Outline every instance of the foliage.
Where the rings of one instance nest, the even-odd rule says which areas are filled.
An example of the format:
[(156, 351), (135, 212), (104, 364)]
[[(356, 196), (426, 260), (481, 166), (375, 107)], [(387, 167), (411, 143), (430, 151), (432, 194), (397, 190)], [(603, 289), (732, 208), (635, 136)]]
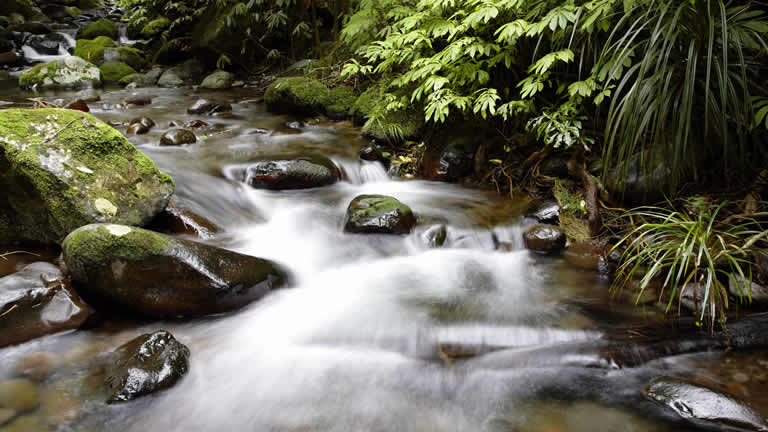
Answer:
[(645, 221), (634, 227), (614, 248), (626, 246), (612, 289), (621, 289), (634, 278), (640, 277), (640, 294), (655, 280), (663, 280), (662, 291), (669, 290), (668, 312), (676, 297), (682, 298), (683, 290), (693, 290), (700, 287), (703, 292), (695, 292), (703, 309), (698, 313), (700, 321), (708, 314), (713, 323), (717, 316), (721, 323), (725, 323), (725, 310), (728, 306), (728, 290), (726, 285), (729, 280), (738, 286), (740, 295), (750, 295), (752, 274), (751, 270), (753, 257), (758, 253), (764, 253), (768, 245), (766, 238), (768, 231), (763, 231), (758, 222), (748, 217), (721, 219), (727, 201), (713, 208), (703, 200), (695, 198), (687, 201), (688, 209), (672, 210), (655, 207), (642, 207), (629, 212), (624, 216)]
[(445, 122), (453, 115), (473, 116), (503, 122), (524, 118), (543, 144), (565, 149), (576, 144), (591, 149), (603, 129), (606, 170), (617, 164), (624, 170), (631, 154), (667, 158), (677, 180), (694, 171), (701, 163), (721, 163), (728, 168), (745, 164), (749, 157), (745, 134), (755, 123), (768, 117), (768, 108), (753, 116), (752, 97), (766, 95), (760, 80), (766, 46), (763, 38), (768, 29), (767, 15), (752, 2), (735, 3), (717, 0), (421, 0), (415, 3), (402, 0), (362, 0), (341, 34), (349, 43), (371, 40), (357, 51), (359, 56), (344, 67), (343, 76), (361, 75), (392, 78), (385, 109), (401, 109), (412, 106), (423, 110), (426, 121)]

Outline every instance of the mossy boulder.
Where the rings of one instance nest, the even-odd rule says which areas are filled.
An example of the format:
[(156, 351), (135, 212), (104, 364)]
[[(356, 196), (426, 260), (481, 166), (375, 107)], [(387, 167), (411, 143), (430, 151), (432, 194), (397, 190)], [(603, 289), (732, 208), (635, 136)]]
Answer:
[(66, 15), (72, 18), (76, 18), (83, 14), (80, 8), (74, 6), (70, 6), (65, 8), (65, 11)]
[(100, 36), (92, 40), (86, 39), (81, 39), (77, 40), (74, 55), (90, 62), (96, 65), (101, 65), (104, 61), (104, 53), (106, 49), (113, 48), (117, 46), (113, 39), (106, 36)]
[(102, 0), (78, 0), (77, 7), (83, 10), (87, 10), (100, 9), (104, 8), (104, 4)]
[(67, 236), (62, 245), (63, 257), (76, 288), (87, 298), (93, 298), (95, 304), (110, 305), (142, 315), (164, 318), (189, 317), (232, 311), (260, 298), (287, 282), (288, 274), (278, 265), (269, 261), (199, 243), (124, 225), (94, 224), (77, 229)]
[(45, 64), (38, 65), (20, 75), (19, 80), (20, 87), (30, 89), (36, 86), (39, 89), (73, 89), (97, 87), (101, 86), (101, 74), (98, 67), (87, 61), (77, 56), (68, 57)]
[(79, 28), (76, 39), (94, 39), (100, 36), (106, 36), (112, 39), (118, 39), (119, 35), (117, 26), (111, 21), (105, 18), (104, 18)]
[(134, 69), (126, 63), (113, 61), (111, 62), (107, 62), (101, 65), (100, 69), (103, 80), (107, 82), (119, 82), (121, 78), (138, 73)]
[(123, 77), (117, 82), (122, 86), (127, 86), (133, 84), (137, 87), (143, 87), (151, 85), (147, 83), (147, 79), (145, 74), (139, 73), (135, 73)]
[(381, 195), (362, 195), (355, 198), (348, 206), (344, 228), (345, 232), (354, 233), (377, 234), (409, 234), (416, 222), (416, 218), (410, 208), (393, 197)]
[(43, 23), (39, 22), (26, 22), (18, 24), (11, 25), (8, 29), (9, 31), (23, 33), (28, 33), (38, 35), (42, 35), (47, 34), (52, 32), (51, 28), (47, 25)]
[(12, 109), (0, 111), (0, 187), (4, 191), (0, 198), (0, 244), (18, 241), (32, 241), (44, 243), (58, 243), (71, 231), (81, 226), (97, 222), (108, 222), (142, 226), (149, 223), (155, 215), (164, 209), (175, 187), (170, 176), (159, 172), (152, 161), (140, 152), (119, 132), (95, 117), (79, 111), (58, 109)]
[(350, 109), (349, 114), (352, 118), (355, 124), (361, 126), (368, 120), (376, 106), (379, 96), (379, 87), (371, 87), (365, 91), (359, 96), (357, 98)]
[(324, 112), (324, 109), (330, 99), (330, 92), (328, 88), (317, 80), (311, 78), (299, 77), (291, 77), (277, 80), (268, 87), (264, 97), (268, 110), (280, 113), (290, 113), (306, 115), (310, 115)]
[(175, 65), (185, 60), (189, 59), (192, 54), (191, 45), (192, 43), (189, 37), (173, 39), (163, 44), (159, 50), (155, 54), (152, 60), (152, 63), (166, 65)]
[(153, 20), (149, 22), (142, 28), (141, 32), (141, 36), (147, 39), (153, 39), (159, 36), (162, 32), (166, 30), (170, 24), (170, 20), (164, 17), (160, 17)]
[(111, 403), (129, 401), (171, 387), (182, 377), (186, 374), (189, 368), (190, 349), (179, 342), (168, 332), (162, 330), (149, 334), (144, 334), (117, 348), (111, 356), (115, 359), (109, 363), (106, 381), (110, 394), (106, 402)]
[(109, 48), (105, 49), (103, 54), (104, 58), (104, 62), (121, 62), (127, 64), (133, 68), (138, 70), (144, 68), (147, 62), (143, 51), (136, 48), (124, 46)]
[(329, 96), (324, 109), (325, 112), (328, 117), (335, 120), (342, 120), (347, 118), (357, 99), (356, 93), (350, 87), (337, 87), (330, 90)]
[(417, 139), (424, 126), (424, 120), (423, 115), (415, 110), (399, 110), (397, 111), (389, 111), (380, 116), (370, 117), (363, 126), (361, 132), (364, 137), (380, 142), (387, 143), (399, 143), (405, 140), (410, 140)]
[(14, 13), (19, 14), (24, 17), (29, 17), (34, 14), (34, 10), (35, 4), (30, 0), (3, 0), (0, 4), (0, 15), (5, 16), (9, 16)]
[(226, 71), (218, 70), (207, 76), (203, 81), (200, 86), (201, 88), (208, 89), (222, 90), (231, 88), (234, 78), (232, 73)]

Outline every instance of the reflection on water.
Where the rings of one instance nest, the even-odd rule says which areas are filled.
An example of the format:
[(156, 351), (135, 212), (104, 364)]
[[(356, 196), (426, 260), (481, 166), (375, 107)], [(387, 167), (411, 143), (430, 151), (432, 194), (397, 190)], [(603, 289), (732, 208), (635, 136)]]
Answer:
[[(54, 358), (50, 372), (41, 377), (43, 390), (67, 396), (46, 402), (34, 416), (60, 430), (107, 431), (209, 431), (219, 429), (237, 431), (629, 431), (680, 430), (677, 424), (645, 416), (640, 389), (655, 375), (693, 368), (690, 363), (665, 360), (634, 370), (607, 370), (583, 349), (599, 343), (604, 330), (601, 321), (581, 307), (585, 304), (608, 305), (607, 283), (596, 274), (566, 266), (561, 259), (536, 257), (524, 250), (520, 236), (530, 221), (521, 217), (528, 204), (498, 197), (496, 193), (441, 183), (390, 179), (379, 164), (358, 161), (356, 155), (364, 141), (349, 123), (289, 124), (294, 118), (266, 113), (248, 89), (217, 93), (199, 93), (188, 90), (149, 89), (133, 91), (153, 95), (151, 106), (127, 109), (122, 102), (134, 92), (123, 90), (108, 91), (91, 109), (102, 120), (125, 124), (134, 117), (149, 116), (159, 125), (147, 134), (128, 138), (176, 179), (177, 191), (172, 201), (223, 228), (205, 242), (280, 262), (296, 274), (295, 284), (233, 314), (191, 322), (141, 323), (110, 320), (95, 329), (47, 337), (0, 351), (0, 376), (12, 376), (42, 358)], [(192, 350), (190, 373), (171, 390), (132, 403), (107, 407), (98, 398), (98, 383), (92, 377), (100, 355), (143, 332), (162, 328), (169, 330)], [(222, 167), (266, 156), (316, 152), (328, 156), (343, 170), (345, 181), (326, 188), (285, 192), (255, 190), (222, 177)], [(408, 236), (351, 235), (341, 232), (347, 205), (356, 195), (377, 193), (391, 195), (413, 208), (421, 224)], [(199, 118), (186, 114), (186, 108), (201, 96), (233, 103), (232, 116), (204, 118), (212, 126), (199, 132), (199, 144), (178, 148), (159, 147), (159, 138), (170, 126)], [(447, 225), (446, 247), (431, 250), (422, 233), (433, 224)], [(21, 102), (26, 95), (15, 90), (0, 94), (1, 99)]]

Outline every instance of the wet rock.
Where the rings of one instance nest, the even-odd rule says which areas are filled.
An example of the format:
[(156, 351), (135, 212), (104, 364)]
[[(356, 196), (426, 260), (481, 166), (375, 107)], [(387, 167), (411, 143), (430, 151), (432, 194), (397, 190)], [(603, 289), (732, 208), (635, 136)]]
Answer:
[(109, 62), (104, 62), (100, 67), (101, 77), (103, 81), (115, 83), (118, 82), (125, 77), (137, 74), (136, 70), (129, 65), (125, 63), (117, 61), (111, 61)]
[(186, 209), (180, 209), (169, 206), (166, 210), (157, 216), (150, 226), (152, 230), (169, 234), (177, 234), (193, 236), (201, 238), (210, 238), (214, 234), (220, 231), (219, 227), (210, 221), (199, 215)]
[(179, 146), (187, 144), (191, 144), (197, 142), (197, 138), (195, 134), (189, 130), (176, 128), (178, 129), (172, 129), (163, 134), (160, 141), (160, 146)]
[(602, 248), (598, 245), (593, 244), (589, 242), (579, 242), (577, 243), (572, 243), (565, 249), (564, 256), (565, 261), (573, 266), (587, 270), (599, 270), (601, 264)]
[(441, 150), (430, 148), (425, 152), (423, 164), (425, 176), (431, 180), (454, 182), (459, 180), (464, 177), (472, 174), (474, 169), (474, 155), (477, 146), (470, 137), (451, 137), (445, 147)]
[(556, 254), (562, 251), (566, 244), (566, 234), (558, 227), (550, 225), (537, 225), (528, 229), (523, 236), (526, 247), (538, 253), (547, 254)]
[(230, 72), (224, 71), (219, 70), (207, 76), (203, 81), (200, 86), (201, 88), (208, 89), (214, 89), (221, 90), (228, 89), (232, 87), (233, 80), (233, 76)]
[(276, 158), (258, 161), (246, 166), (237, 167), (229, 171), (231, 178), (244, 182), (254, 188), (276, 190), (305, 189), (326, 186), (335, 183), (340, 180), (340, 170), (331, 160), (323, 156), (302, 156), (289, 159)]
[(197, 59), (193, 59), (187, 61), (181, 65), (169, 69), (162, 74), (158, 80), (157, 85), (163, 87), (176, 87), (199, 80), (202, 76), (204, 72), (204, 67)]
[(200, 99), (193, 104), (187, 111), (188, 114), (199, 115), (211, 115), (217, 113), (228, 112), (232, 112), (232, 106), (229, 104), (221, 104), (210, 101), (204, 99)]
[(145, 74), (140, 73), (136, 73), (125, 76), (118, 81), (118, 84), (125, 87), (136, 88), (147, 87), (151, 85), (146, 84), (146, 78)]
[(78, 99), (67, 104), (65, 108), (68, 109), (72, 110), (76, 110), (88, 113), (90, 110), (89, 106), (83, 101)]
[(51, 33), (51, 28), (47, 25), (40, 22), (26, 22), (12, 25), (7, 29), (12, 32), (27, 33), (37, 35), (43, 35)]
[(355, 233), (400, 234), (408, 234), (416, 223), (416, 219), (411, 209), (406, 205), (392, 197), (381, 195), (362, 195), (355, 198), (348, 206), (344, 228), (344, 232)]
[(38, 65), (20, 75), (19, 80), (20, 87), (27, 89), (37, 88), (40, 89), (71, 89), (97, 87), (101, 86), (101, 73), (98, 67), (78, 57), (72, 56), (45, 64)]
[(50, 109), (12, 109), (0, 111), (0, 187), (4, 192), (0, 197), (0, 244), (23, 240), (44, 243), (58, 243), (69, 233), (78, 227), (96, 222), (111, 222), (139, 226), (147, 225), (166, 206), (175, 186), (170, 176), (159, 172), (152, 161), (136, 149), (122, 134), (95, 117), (78, 111)]
[(93, 89), (87, 89), (77, 92), (74, 96), (74, 100), (80, 100), (86, 103), (90, 103), (97, 102), (101, 100), (100, 91)]
[(425, 243), (431, 248), (437, 248), (442, 247), (445, 243), (447, 236), (447, 227), (443, 224), (439, 224), (441, 225), (436, 225), (429, 228), (421, 235)]
[(153, 86), (157, 84), (159, 79), (165, 71), (165, 69), (161, 67), (155, 67), (145, 74), (145, 85), (149, 86)]
[(76, 39), (94, 39), (100, 36), (104, 36), (116, 40), (119, 38), (118, 29), (116, 25), (108, 19), (103, 18), (90, 24), (80, 27), (77, 32)]
[(104, 62), (121, 62), (127, 64), (133, 68), (139, 70), (146, 66), (146, 61), (144, 57), (144, 53), (140, 50), (136, 48), (124, 46), (109, 48), (105, 48), (103, 54)]
[(147, 117), (142, 117), (140, 118), (136, 118), (130, 121), (129, 128), (128, 126), (127, 134), (133, 134), (137, 135), (144, 134), (148, 133), (155, 124), (153, 120)]
[(659, 377), (652, 381), (645, 390), (646, 398), (665, 406), (682, 417), (699, 425), (716, 426), (728, 426), (757, 431), (768, 431), (768, 425), (765, 420), (745, 403), (730, 395), (673, 377)]
[(34, 409), (39, 405), (40, 399), (40, 393), (38, 385), (31, 381), (26, 379), (11, 379), (0, 381), (0, 408), (5, 408), (14, 410), (18, 412), (26, 412)]
[(73, 292), (59, 269), (52, 264), (41, 262), (31, 264), (19, 272), (0, 279), (0, 347), (22, 343), (49, 334), (80, 327), (92, 313), (91, 308), (81, 300), (77, 294)]
[(14, 369), (14, 374), (19, 377), (28, 378), (38, 382), (44, 379), (54, 371), (58, 365), (56, 354), (45, 352), (34, 352), (26, 354), (19, 360)]
[(114, 40), (105, 36), (99, 36), (92, 40), (86, 39), (81, 39), (77, 40), (74, 55), (94, 64), (99, 65), (104, 62), (104, 53), (106, 49), (115, 47), (117, 46)]
[(193, 120), (186, 123), (185, 123), (184, 127), (188, 129), (202, 129), (206, 128), (210, 126), (209, 124), (201, 120)]
[(743, 278), (738, 275), (732, 275), (733, 279), (729, 279), (729, 292), (738, 298), (743, 297), (745, 303), (748, 303), (751, 298), (751, 303), (758, 304), (768, 304), (768, 288), (758, 283), (753, 280), (749, 285), (750, 291), (747, 292)]
[(134, 95), (126, 98), (125, 103), (128, 105), (140, 106), (144, 106), (152, 104), (152, 97), (148, 95)]
[(32, 48), (40, 54), (47, 55), (58, 55), (61, 47), (68, 48), (68, 42), (66, 37), (59, 33), (50, 33), (43, 35), (37, 35), (27, 39), (26, 44)]
[(541, 224), (559, 225), (559, 205), (553, 201), (543, 203), (536, 211), (528, 215)]
[(379, 146), (375, 142), (371, 142), (360, 150), (359, 155), (360, 159), (366, 161), (379, 162), (386, 167), (390, 166), (390, 162), (389, 158), (385, 157)]
[(4, 52), (0, 53), (0, 66), (13, 65), (19, 62), (22, 58), (14, 51)]
[(325, 106), (330, 96), (330, 92), (327, 87), (315, 79), (302, 77), (292, 77), (277, 80), (269, 86), (264, 96), (267, 107), (267, 109), (273, 112), (303, 114), (309, 115), (323, 112)]
[(146, 230), (119, 225), (97, 224), (77, 229), (63, 241), (63, 257), (75, 285), (83, 295), (91, 296), (104, 304), (111, 305), (143, 315), (158, 317), (190, 317), (232, 311), (260, 298), (286, 283), (288, 275), (281, 267), (269, 261), (190, 241), (176, 238)]
[(115, 352), (116, 360), (109, 367), (107, 379), (107, 384), (111, 392), (107, 400), (108, 403), (113, 403), (127, 401), (171, 387), (186, 374), (189, 368), (190, 349), (176, 340), (170, 333), (161, 330), (150, 334), (145, 334), (117, 348)]

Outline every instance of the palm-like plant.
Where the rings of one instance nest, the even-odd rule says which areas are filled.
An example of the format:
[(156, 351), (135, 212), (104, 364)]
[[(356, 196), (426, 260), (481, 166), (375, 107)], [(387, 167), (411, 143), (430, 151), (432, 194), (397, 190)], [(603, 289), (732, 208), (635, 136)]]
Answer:
[(672, 210), (655, 207), (643, 207), (631, 211), (626, 215), (646, 222), (633, 228), (614, 248), (627, 246), (622, 255), (622, 259), (611, 289), (621, 289), (634, 278), (640, 277), (640, 295), (655, 280), (663, 280), (661, 296), (665, 290), (669, 290), (668, 312), (676, 298), (682, 298), (683, 290), (701, 288), (701, 292), (697, 292), (697, 305), (701, 305), (700, 321), (708, 314), (713, 324), (716, 317), (725, 322), (725, 310), (728, 306), (728, 291), (726, 284), (729, 280), (736, 284), (740, 296), (750, 297), (752, 257), (766, 250), (768, 231), (763, 231), (756, 220), (748, 218), (736, 218), (737, 224), (728, 219), (717, 222), (726, 202), (712, 209), (700, 200), (688, 200), (688, 206), (694, 211)]
[(670, 191), (674, 190), (683, 176), (697, 176), (699, 166), (712, 166), (726, 170), (748, 166), (749, 154), (747, 134), (755, 119), (752, 99), (766, 94), (763, 85), (764, 56), (768, 48), (764, 37), (768, 31), (767, 15), (754, 1), (698, 0), (677, 1), (655, 0), (634, 0), (635, 8), (616, 23), (595, 69), (605, 89), (615, 87), (606, 122), (604, 156), (626, 174), (634, 155), (641, 154), (641, 172), (650, 173), (662, 160), (671, 173)]

